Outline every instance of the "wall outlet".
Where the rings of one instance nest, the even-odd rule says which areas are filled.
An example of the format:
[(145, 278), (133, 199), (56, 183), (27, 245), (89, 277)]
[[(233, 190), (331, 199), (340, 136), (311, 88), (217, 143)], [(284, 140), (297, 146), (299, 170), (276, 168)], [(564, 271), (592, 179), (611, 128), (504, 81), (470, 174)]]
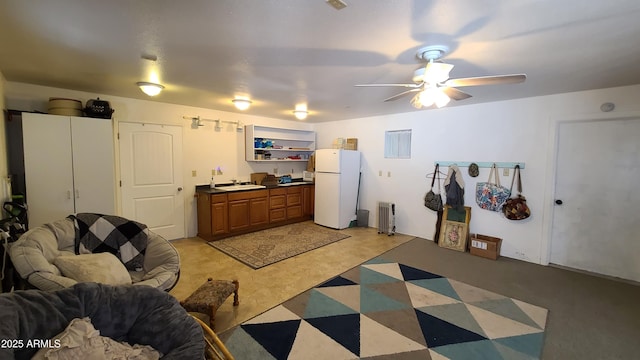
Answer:
[(379, 176), (382, 176), (382, 170), (379, 170)]
[(273, 171), (274, 175), (278, 175), (278, 168), (273, 168)]
[(391, 177), (391, 173), (389, 170), (387, 173), (387, 177)]
[(214, 169), (212, 169), (211, 174), (211, 176), (215, 176), (216, 174), (216, 170)]
[(504, 168), (503, 171), (503, 176), (509, 176), (509, 171), (510, 169), (508, 168)]
[(197, 171), (196, 170), (192, 170), (192, 177), (196, 177), (197, 175)]

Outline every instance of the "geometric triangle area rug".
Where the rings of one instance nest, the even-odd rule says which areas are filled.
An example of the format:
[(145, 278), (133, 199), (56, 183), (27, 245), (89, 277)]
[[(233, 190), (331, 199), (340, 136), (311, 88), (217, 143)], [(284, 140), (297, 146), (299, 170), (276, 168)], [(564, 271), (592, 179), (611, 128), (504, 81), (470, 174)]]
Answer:
[(548, 311), (543, 308), (504, 296), (396, 262), (387, 262), (379, 256), (319, 285), (222, 334), (225, 345), (236, 359), (333, 359), (383, 359), (387, 360), (428, 359), (538, 359), (541, 355)]

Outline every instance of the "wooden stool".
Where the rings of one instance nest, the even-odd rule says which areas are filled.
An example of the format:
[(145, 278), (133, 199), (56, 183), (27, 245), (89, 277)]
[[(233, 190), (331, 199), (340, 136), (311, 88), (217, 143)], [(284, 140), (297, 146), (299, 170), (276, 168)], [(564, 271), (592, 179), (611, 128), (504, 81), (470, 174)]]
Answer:
[(214, 280), (208, 277), (208, 281), (191, 294), (188, 298), (182, 301), (181, 304), (187, 311), (207, 314), (210, 319), (210, 328), (214, 329), (215, 314), (217, 310), (232, 293), (234, 294), (234, 300), (233, 305), (236, 306), (239, 304), (238, 296), (239, 282), (236, 280)]

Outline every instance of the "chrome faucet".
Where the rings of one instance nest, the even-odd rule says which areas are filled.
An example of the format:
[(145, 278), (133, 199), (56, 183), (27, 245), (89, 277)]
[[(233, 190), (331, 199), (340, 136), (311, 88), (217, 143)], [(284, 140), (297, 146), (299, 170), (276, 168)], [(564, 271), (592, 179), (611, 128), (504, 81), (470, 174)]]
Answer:
[(234, 184), (232, 185), (236, 185), (238, 181), (237, 179), (231, 179), (231, 182)]

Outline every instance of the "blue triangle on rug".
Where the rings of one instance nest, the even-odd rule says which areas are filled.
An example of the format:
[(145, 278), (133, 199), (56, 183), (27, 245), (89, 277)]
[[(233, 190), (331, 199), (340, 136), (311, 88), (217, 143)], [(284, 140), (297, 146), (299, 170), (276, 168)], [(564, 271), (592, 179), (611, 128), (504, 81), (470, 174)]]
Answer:
[(398, 264), (402, 273), (403, 277), (405, 281), (427, 279), (442, 278), (442, 276), (425, 271), (402, 264)]
[(426, 342), (429, 348), (433, 348), (446, 345), (477, 341), (486, 339), (485, 337), (471, 331), (467, 330), (416, 309), (415, 312)]
[(301, 320), (289, 320), (285, 321), (272, 323), (248, 324), (241, 325), (242, 329), (246, 332), (278, 360), (286, 360), (290, 352), (300, 325)]
[(340, 276), (338, 276), (325, 282), (317, 286), (318, 287), (324, 287), (339, 286), (354, 285), (358, 285), (357, 283), (353, 282), (353, 281)]
[(540, 332), (540, 333), (529, 334), (504, 338), (496, 339), (495, 338), (494, 342), (507, 346), (517, 351), (528, 355), (532, 357), (539, 357), (542, 349), (544, 337), (544, 333)]
[(360, 354), (360, 313), (355, 314), (351, 314), (318, 318), (306, 319), (306, 321), (353, 353), (359, 356)]

